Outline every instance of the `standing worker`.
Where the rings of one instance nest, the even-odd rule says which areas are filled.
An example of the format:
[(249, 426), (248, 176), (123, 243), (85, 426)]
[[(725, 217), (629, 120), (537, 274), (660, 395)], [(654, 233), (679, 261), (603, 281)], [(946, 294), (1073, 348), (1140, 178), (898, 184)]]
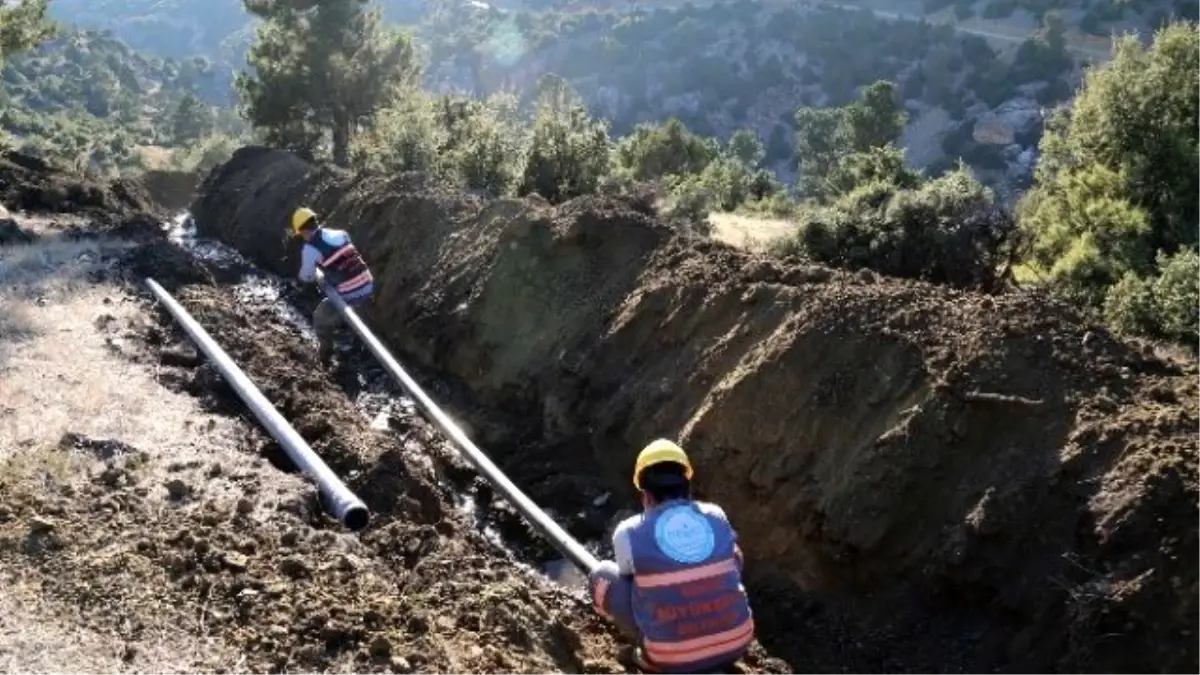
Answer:
[(644, 448), (637, 459), (632, 482), (640, 492), (644, 513), (627, 518), (618, 525), (613, 536), (614, 561), (602, 561), (588, 578), (595, 610), (613, 621), (636, 641), (635, 662), (643, 672), (685, 673), (727, 672), (744, 653), (756, 634), (751, 610), (741, 579), (743, 560), (736, 533), (720, 506), (691, 499), (690, 483), (694, 472), (688, 456), (677, 444), (660, 438)]
[[(314, 211), (306, 207), (295, 209), (291, 217), (292, 236), (303, 238), (305, 242), (302, 250), (299, 280), (308, 283), (314, 282), (317, 268), (322, 271), (327, 286), (335, 289), (348, 305), (359, 311), (372, 303), (374, 288), (372, 274), (346, 231), (322, 227)], [(319, 341), (319, 359), (324, 366), (332, 361), (334, 336), (341, 322), (337, 308), (326, 298), (322, 298), (313, 315), (313, 325)]]

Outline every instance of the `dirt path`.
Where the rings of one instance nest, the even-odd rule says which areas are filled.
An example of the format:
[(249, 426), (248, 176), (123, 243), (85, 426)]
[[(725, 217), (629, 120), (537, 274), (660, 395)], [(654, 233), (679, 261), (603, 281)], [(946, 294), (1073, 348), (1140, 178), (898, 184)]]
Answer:
[[(176, 611), (153, 612), (157, 603), (139, 597), (137, 614), (120, 617), (101, 606), (80, 606), (111, 595), (120, 573), (84, 577), (124, 558), (138, 543), (106, 527), (124, 508), (121, 498), (136, 499), (135, 509), (149, 515), (170, 507), (168, 480), (178, 463), (217, 464), (261, 481), (296, 490), (295, 482), (236, 452), (248, 430), (239, 421), (202, 412), (193, 398), (165, 390), (147, 367), (129, 362), (119, 328), (142, 317), (142, 305), (116, 284), (98, 280), (132, 245), (119, 241), (52, 241), (0, 251), (0, 303), (4, 324), (0, 339), (0, 398), (5, 408), (0, 425), (0, 589), (0, 672), (93, 672), (210, 670), (219, 665), (234, 666), (239, 655), (221, 639), (200, 634)], [(99, 496), (94, 483), (122, 483), (115, 473), (131, 462), (138, 465), (131, 488), (89, 504), (87, 497)], [(86, 514), (107, 521), (81, 539), (68, 536), (78, 524), (72, 516)], [(151, 586), (140, 593), (154, 595)]]
[(794, 234), (798, 228), (795, 222), (783, 219), (747, 216), (735, 214), (714, 212), (709, 215), (709, 220), (713, 228), (713, 237), (719, 241), (751, 251), (763, 250), (773, 242)]

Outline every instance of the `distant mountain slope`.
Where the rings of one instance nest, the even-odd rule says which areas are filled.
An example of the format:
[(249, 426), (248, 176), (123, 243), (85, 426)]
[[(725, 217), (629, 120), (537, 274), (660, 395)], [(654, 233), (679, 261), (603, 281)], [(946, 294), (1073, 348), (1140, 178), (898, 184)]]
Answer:
[(793, 159), (793, 115), (799, 107), (843, 104), (855, 97), (857, 89), (881, 78), (899, 83), (911, 118), (906, 141), (912, 162), (938, 171), (961, 156), (992, 179), (1018, 184), (1029, 174), (1045, 108), (1067, 101), (1079, 78), (1079, 67), (1052, 37), (993, 46), (987, 39), (946, 26), (902, 19), (883, 19), (869, 11), (746, 1), (633, 12), (524, 13), (476, 12), (466, 21), (461, 14), (430, 18), (420, 29), (433, 60), (426, 81), (436, 89), (487, 92), (507, 89), (529, 93), (540, 76), (551, 71), (567, 78), (597, 114), (612, 121), (615, 132), (624, 133), (640, 122), (677, 117), (698, 133), (726, 137), (740, 127), (757, 132), (776, 171), (787, 178)]
[[(726, 136), (739, 127), (755, 130), (768, 148), (768, 159), (785, 178), (790, 172), (792, 114), (801, 106), (842, 103), (875, 78), (900, 82), (912, 118), (906, 140), (913, 163), (938, 169), (962, 156), (978, 169), (1019, 185), (1030, 169), (1044, 109), (1067, 101), (1081, 72), (1064, 53), (1093, 60), (1106, 54), (1108, 30), (1143, 32), (1168, 15), (1195, 13), (1195, 0), (839, 0), (835, 1), (740, 0), (720, 1), (567, 0), (382, 0), (387, 19), (413, 26), (427, 64), (426, 85), (438, 90), (484, 94), (503, 89), (528, 94), (539, 76), (551, 72), (566, 76), (596, 114), (612, 120), (614, 131), (626, 132), (639, 122), (678, 117), (699, 133)], [(60, 20), (107, 28), (139, 49), (178, 58), (201, 53), (214, 64), (213, 102), (229, 102), (233, 70), (241, 68), (256, 25), (238, 0), (55, 0), (51, 9)], [(1060, 46), (1028, 40), (1055, 21), (1064, 28)]]
[[(166, 59), (141, 53), (106, 31), (73, 30), (28, 52), (8, 57), (0, 74), (0, 127), (10, 135), (10, 142), (28, 152), (74, 162), (100, 170), (119, 170), (140, 164), (140, 147), (174, 144), (174, 116), (186, 94), (205, 92), (214, 96), (218, 91), (217, 79), (205, 58)], [(214, 111), (200, 104), (194, 112), (201, 126), (234, 125), (233, 111), (225, 111), (223, 121), (214, 117)]]

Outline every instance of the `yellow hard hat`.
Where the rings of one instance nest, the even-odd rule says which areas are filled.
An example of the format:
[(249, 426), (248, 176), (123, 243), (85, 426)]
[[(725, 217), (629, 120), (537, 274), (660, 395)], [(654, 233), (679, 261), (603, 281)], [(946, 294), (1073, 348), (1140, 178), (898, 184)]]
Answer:
[(636, 463), (633, 479), (633, 484), (638, 490), (642, 490), (641, 481), (641, 474), (647, 468), (653, 465), (670, 462), (683, 465), (685, 469), (685, 477), (690, 481), (694, 474), (693, 468), (687, 455), (682, 448), (675, 443), (665, 439), (657, 439), (649, 444), (639, 453)]
[(313, 210), (307, 207), (300, 207), (295, 210), (291, 217), (291, 228), (294, 235), (298, 235), (302, 227), (311, 220), (315, 219), (318, 215)]

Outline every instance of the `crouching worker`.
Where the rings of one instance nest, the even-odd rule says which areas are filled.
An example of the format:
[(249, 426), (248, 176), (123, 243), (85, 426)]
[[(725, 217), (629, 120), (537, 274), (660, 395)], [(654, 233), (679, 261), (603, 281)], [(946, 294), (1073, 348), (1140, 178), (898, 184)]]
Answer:
[[(299, 276), (300, 280), (307, 283), (314, 282), (316, 270), (320, 268), (328, 286), (334, 288), (347, 304), (359, 311), (369, 307), (373, 300), (373, 276), (346, 231), (321, 227), (315, 212), (302, 206), (293, 212), (291, 219), (292, 235), (304, 239)], [(335, 334), (341, 323), (341, 316), (328, 298), (322, 298), (313, 315), (313, 325), (319, 341), (319, 357), (322, 364), (327, 365), (332, 361)]]
[(754, 638), (755, 629), (749, 603), (741, 581), (742, 557), (736, 534), (720, 506), (691, 499), (690, 487), (694, 471), (685, 452), (675, 443), (659, 439), (647, 446), (638, 456), (632, 481), (640, 493), (644, 512), (620, 522), (612, 537), (616, 561), (603, 561), (589, 578), (593, 605), (600, 614), (615, 622), (636, 641), (635, 662), (642, 671), (680, 673), (729, 672)]

